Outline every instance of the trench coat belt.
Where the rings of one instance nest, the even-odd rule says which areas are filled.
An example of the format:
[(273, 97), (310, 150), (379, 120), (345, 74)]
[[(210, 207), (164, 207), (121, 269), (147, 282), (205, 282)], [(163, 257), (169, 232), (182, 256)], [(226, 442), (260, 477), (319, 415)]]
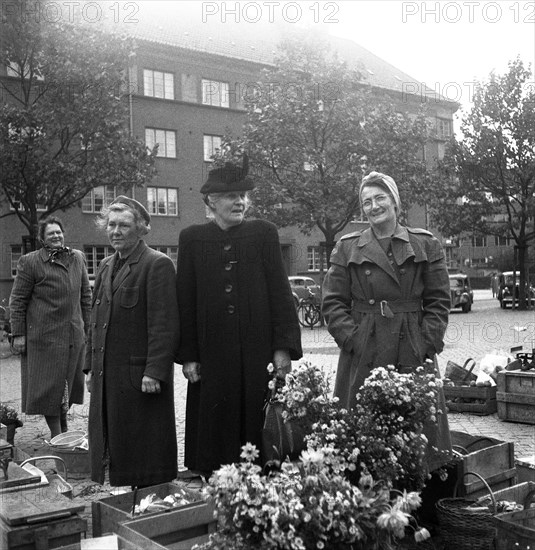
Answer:
[(422, 304), (420, 299), (415, 299), (413, 300), (400, 300), (388, 301), (384, 300), (371, 303), (364, 301), (354, 301), (352, 305), (352, 310), (355, 311), (365, 313), (372, 313), (379, 314), (384, 316), (385, 309), (389, 309), (393, 313), (417, 312), (422, 310)]

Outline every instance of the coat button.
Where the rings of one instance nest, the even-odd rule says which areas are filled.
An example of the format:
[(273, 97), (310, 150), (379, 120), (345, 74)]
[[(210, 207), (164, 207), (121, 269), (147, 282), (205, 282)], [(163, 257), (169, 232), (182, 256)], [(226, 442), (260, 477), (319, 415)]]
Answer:
[(399, 271), (401, 275), (405, 274), (405, 269), (403, 268), (402, 267)]
[(225, 244), (223, 248), (225, 252), (226, 251), (230, 251), (232, 247), (230, 243), (226, 243), (228, 244)]
[(97, 305), (101, 303), (101, 300), (99, 299), (97, 299), (96, 302)]
[(224, 268), (226, 271), (230, 271), (232, 268), (232, 264), (230, 263), (226, 263), (228, 264), (225, 264)]
[(369, 302), (370, 305), (374, 305), (375, 304), (375, 300), (374, 299), (370, 299)]
[(107, 327), (107, 323), (104, 323), (102, 327), (104, 329), (108, 328)]
[(403, 340), (405, 336), (403, 332), (400, 332), (399, 335), (399, 339), (402, 340)]
[(233, 289), (233, 288), (232, 284), (227, 284), (225, 287), (225, 291), (226, 293), (230, 293)]
[(99, 374), (99, 376), (102, 376), (103, 372), (104, 371), (100, 371)]
[(99, 351), (102, 352), (104, 352), (104, 347), (101, 347)]
[(235, 311), (235, 306), (231, 304), (227, 306), (227, 310), (229, 314), (233, 314)]
[(365, 273), (365, 275), (369, 276), (370, 274), (371, 276), (371, 272), (370, 270), (366, 270)]

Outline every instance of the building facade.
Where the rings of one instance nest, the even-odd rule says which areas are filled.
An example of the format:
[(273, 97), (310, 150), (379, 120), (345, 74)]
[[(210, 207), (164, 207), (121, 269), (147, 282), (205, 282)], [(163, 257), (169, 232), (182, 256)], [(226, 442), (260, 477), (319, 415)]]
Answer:
[[(130, 127), (133, 134), (145, 140), (149, 148), (158, 142), (157, 174), (146, 187), (133, 189), (131, 195), (146, 205), (152, 217), (152, 229), (146, 239), (149, 245), (166, 253), (176, 262), (179, 230), (194, 223), (202, 223), (206, 214), (199, 190), (212, 166), (210, 157), (226, 134), (239, 135), (245, 118), (243, 96), (251, 84), (259, 80), (262, 70), (272, 65), (276, 46), (282, 35), (271, 28), (254, 27), (245, 32), (241, 29), (237, 32), (182, 23), (151, 21), (127, 29), (136, 39), (136, 53), (128, 70), (129, 87), (133, 92), (130, 108)], [(443, 155), (446, 141), (452, 134), (452, 117), (458, 105), (437, 96), (415, 80), (352, 41), (330, 37), (331, 44), (345, 60), (365, 71), (369, 83), (377, 93), (390, 95), (402, 111), (415, 113), (423, 101), (428, 104), (430, 121), (437, 132), (421, 153), (431, 162)], [(100, 187), (91, 191), (79, 206), (58, 214), (66, 225), (66, 244), (85, 251), (91, 278), (95, 275), (99, 261), (112, 252), (105, 235), (96, 229), (95, 219), (102, 206), (116, 196), (116, 189)], [(292, 226), (279, 229), (284, 258), (288, 274), (308, 274), (320, 281), (326, 265), (321, 245), (323, 234), (318, 231), (306, 236)], [(24, 251), (25, 228), (15, 216), (0, 218), (0, 244), (2, 255), (0, 270), (0, 300), (8, 299), (18, 259)], [(410, 208), (408, 215), (408, 225), (428, 227), (425, 208)], [(344, 234), (362, 228), (363, 221), (347, 225)], [(0, 78), (9, 79), (6, 68), (0, 68)], [(4, 206), (4, 215), (10, 207)]]

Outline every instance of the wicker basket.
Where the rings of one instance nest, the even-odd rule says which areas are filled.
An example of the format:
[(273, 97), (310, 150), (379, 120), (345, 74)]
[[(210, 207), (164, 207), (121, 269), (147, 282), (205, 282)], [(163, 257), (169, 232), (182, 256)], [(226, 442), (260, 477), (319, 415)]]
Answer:
[(476, 364), (475, 360), (473, 358), (469, 358), (464, 362), (463, 367), (450, 360), (447, 363), (445, 371), (444, 378), (448, 378), (453, 382), (458, 384), (467, 383), (477, 380), (477, 376), (472, 372)]
[(458, 482), (455, 489), (454, 496), (457, 491), (458, 484), (465, 476), (470, 475), (478, 477), (484, 484), (489, 492), (492, 502), (492, 511), (485, 507), (478, 507), (474, 511), (470, 511), (469, 507), (476, 504), (475, 500), (457, 497), (440, 499), (436, 505), (440, 534), (445, 548), (459, 550), (493, 550), (496, 533), (496, 528), (492, 519), (496, 511), (496, 501), (492, 491), (482, 476), (473, 472), (466, 472)]

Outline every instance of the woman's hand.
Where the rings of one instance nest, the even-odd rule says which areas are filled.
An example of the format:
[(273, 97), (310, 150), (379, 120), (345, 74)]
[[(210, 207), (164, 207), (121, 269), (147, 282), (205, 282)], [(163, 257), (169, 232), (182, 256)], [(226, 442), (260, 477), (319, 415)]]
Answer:
[(142, 379), (142, 392), (147, 393), (156, 393), (156, 394), (160, 393), (161, 389), (159, 380), (146, 375), (144, 375)]
[(187, 380), (191, 383), (196, 383), (201, 379), (200, 372), (201, 364), (197, 362), (185, 362), (182, 368), (183, 374)]
[(291, 371), (291, 359), (288, 350), (276, 350), (273, 355), (273, 365), (276, 371), (275, 376), (281, 380), (285, 380), (286, 375)]
[(13, 339), (12, 344), (13, 350), (17, 353), (24, 353), (26, 349), (26, 338), (23, 334), (22, 336), (15, 336)]

